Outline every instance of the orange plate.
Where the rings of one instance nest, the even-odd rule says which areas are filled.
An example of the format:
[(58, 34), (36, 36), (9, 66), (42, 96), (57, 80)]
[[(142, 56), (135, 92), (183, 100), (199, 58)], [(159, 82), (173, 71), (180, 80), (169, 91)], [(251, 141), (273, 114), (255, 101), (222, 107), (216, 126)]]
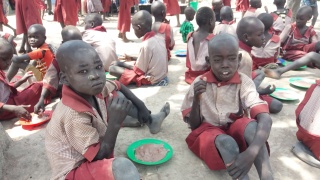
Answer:
[[(25, 120), (21, 118), (19, 121), (19, 122), (22, 126), (23, 127), (27, 127), (29, 128), (39, 126), (47, 122), (51, 119), (52, 113), (52, 111), (44, 111), (44, 114), (49, 116), (47, 117), (49, 118), (43, 119), (45, 120), (35, 122), (29, 121), (25, 121)], [(33, 116), (37, 116), (37, 114), (31, 113), (32, 118)]]

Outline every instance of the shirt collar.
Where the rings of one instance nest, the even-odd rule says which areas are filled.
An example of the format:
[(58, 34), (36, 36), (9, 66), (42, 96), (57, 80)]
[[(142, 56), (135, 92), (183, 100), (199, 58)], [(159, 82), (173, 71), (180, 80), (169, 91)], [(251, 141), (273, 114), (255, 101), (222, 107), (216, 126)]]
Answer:
[(212, 71), (213, 70), (211, 70), (207, 72), (200, 77), (200, 79), (203, 79), (205, 76), (207, 80), (207, 82), (217, 84), (218, 87), (227, 85), (232, 84), (239, 84), (241, 83), (240, 76), (238, 72), (239, 71), (236, 71), (232, 78), (229, 81), (225, 82), (221, 82), (216, 79)]
[(257, 8), (254, 8), (250, 6), (247, 11), (254, 12), (256, 12)]
[(153, 37), (153, 35), (154, 37), (156, 33), (153, 31), (149, 31), (151, 32), (146, 33), (143, 38), (142, 41), (148, 40), (148, 39)]
[(231, 25), (235, 23), (235, 20), (230, 21), (222, 20), (220, 24), (224, 24)]
[[(83, 98), (76, 93), (69, 87), (65, 85), (63, 85), (62, 92), (62, 103), (65, 105), (78, 112), (89, 112), (95, 116), (96, 116), (96, 113), (94, 111), (92, 106)], [(102, 95), (100, 94), (95, 97), (102, 99)]]
[(94, 30), (103, 32), (107, 32), (106, 28), (103, 26), (95, 26), (97, 27), (90, 28), (90, 30)]
[(251, 54), (251, 50), (253, 49), (241, 41), (239, 41), (239, 47), (244, 50), (246, 51), (250, 54)]

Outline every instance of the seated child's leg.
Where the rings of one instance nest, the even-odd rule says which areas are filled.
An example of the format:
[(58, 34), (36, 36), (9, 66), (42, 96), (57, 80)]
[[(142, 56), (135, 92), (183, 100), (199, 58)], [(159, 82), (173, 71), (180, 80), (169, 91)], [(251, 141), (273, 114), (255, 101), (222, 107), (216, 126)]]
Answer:
[(109, 73), (114, 76), (115, 76), (119, 79), (122, 75), (124, 73), (125, 69), (124, 67), (118, 66), (118, 65), (116, 62), (115, 64), (110, 66), (109, 69)]
[(112, 169), (115, 180), (140, 180), (140, 175), (137, 169), (131, 161), (125, 158), (121, 157), (114, 159), (112, 165)]
[[(167, 116), (170, 112), (170, 104), (168, 103), (166, 103), (162, 108), (159, 113), (150, 115), (150, 121), (146, 123), (149, 128), (149, 129), (152, 134), (156, 134), (157, 133), (161, 130), (161, 126), (163, 121)], [(128, 113), (128, 115), (124, 121), (122, 125), (124, 127), (139, 127), (143, 125), (139, 122), (139, 114), (138, 116), (139, 111), (137, 107), (136, 106), (132, 106), (132, 108)], [(121, 92), (117, 91), (118, 96), (121, 97), (125, 97)]]
[[(269, 157), (268, 151), (266, 145), (264, 145), (260, 150), (254, 162), (254, 164), (258, 172), (260, 179), (265, 179), (265, 180), (269, 179), (273, 179), (273, 178)], [(245, 140), (249, 146), (252, 142), (256, 133), (257, 126), (258, 126), (257, 122), (253, 121), (249, 123), (245, 129), (244, 136)]]
[(306, 163), (314, 167), (320, 168), (320, 162), (314, 155), (310, 150), (309, 148), (305, 146), (302, 142), (297, 142), (292, 148), (292, 153), (295, 155), (300, 159)]

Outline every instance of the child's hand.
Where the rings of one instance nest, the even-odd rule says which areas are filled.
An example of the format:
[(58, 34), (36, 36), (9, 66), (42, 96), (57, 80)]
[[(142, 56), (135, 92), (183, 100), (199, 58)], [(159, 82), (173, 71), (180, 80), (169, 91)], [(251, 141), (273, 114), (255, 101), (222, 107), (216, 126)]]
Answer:
[(200, 100), (201, 96), (202, 93), (206, 91), (206, 87), (207, 83), (206, 80), (207, 80), (205, 76), (203, 79), (199, 81), (194, 84), (194, 98), (196, 98), (196, 100)]
[(129, 111), (132, 107), (132, 105), (131, 101), (130, 101), (125, 98), (113, 97), (109, 97), (108, 102), (108, 122), (111, 124), (120, 126), (126, 117)]
[(33, 76), (33, 72), (31, 71), (28, 72), (24, 74), (24, 75), (20, 80), (20, 81), (25, 82), (31, 77)]
[(13, 111), (16, 116), (30, 121), (32, 118), (30, 114), (25, 108), (27, 108), (31, 106), (29, 105), (18, 105), (20, 106), (15, 106)]
[(274, 86), (276, 85), (271, 84), (273, 85), (269, 85), (265, 88), (257, 90), (259, 91), (257, 92), (261, 95), (265, 95), (272, 94), (274, 92), (276, 87)]
[(44, 101), (40, 99), (38, 103), (34, 106), (34, 113), (38, 114), (39, 113), (44, 111), (45, 107), (44, 108), (45, 104), (44, 106)]

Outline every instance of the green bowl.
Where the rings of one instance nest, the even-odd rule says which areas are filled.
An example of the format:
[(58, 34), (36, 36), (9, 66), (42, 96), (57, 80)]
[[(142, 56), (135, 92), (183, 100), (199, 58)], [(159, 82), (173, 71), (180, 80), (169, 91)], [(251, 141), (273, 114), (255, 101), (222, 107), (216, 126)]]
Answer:
[[(140, 164), (147, 165), (158, 165), (167, 162), (173, 155), (173, 150), (171, 146), (167, 143), (163, 141), (156, 139), (142, 139), (133, 143), (129, 146), (127, 150), (127, 154), (129, 158), (130, 159), (135, 162)], [(158, 161), (154, 162), (148, 162), (142, 161), (138, 159), (136, 159), (135, 154), (135, 149), (136, 149), (141, 146), (146, 144), (163, 144), (164, 148), (168, 151), (165, 157), (162, 159)]]

